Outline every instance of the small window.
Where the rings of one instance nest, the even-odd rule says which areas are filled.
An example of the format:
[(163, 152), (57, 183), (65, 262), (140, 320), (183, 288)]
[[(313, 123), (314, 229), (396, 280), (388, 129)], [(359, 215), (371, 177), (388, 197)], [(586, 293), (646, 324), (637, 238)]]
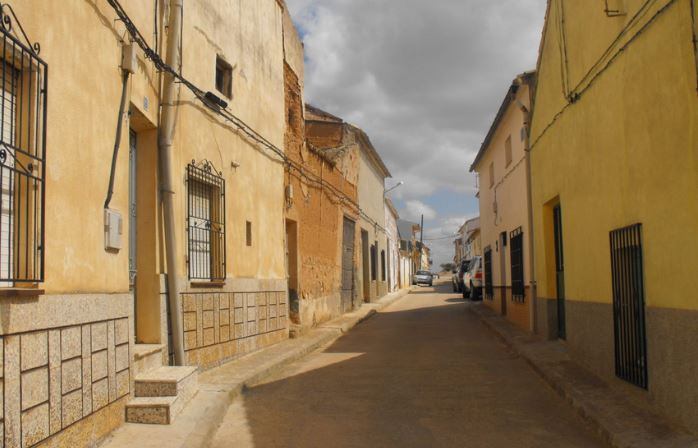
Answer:
[(506, 167), (508, 167), (512, 162), (512, 145), (511, 136), (509, 136), (506, 141), (505, 144), (505, 157)]
[(490, 188), (494, 186), (494, 165), (492, 161), (489, 166), (489, 184)]
[(253, 246), (252, 245), (252, 224), (249, 220), (246, 223), (246, 245), (249, 247)]
[(233, 70), (231, 65), (229, 64), (219, 56), (217, 56), (216, 61), (216, 90), (217, 90), (231, 100), (232, 96), (232, 74)]
[(188, 238), (188, 263), (189, 279), (194, 280), (221, 281), (226, 278), (225, 220), (225, 182), (208, 163), (201, 168), (190, 164), (187, 168), (188, 212), (187, 228)]

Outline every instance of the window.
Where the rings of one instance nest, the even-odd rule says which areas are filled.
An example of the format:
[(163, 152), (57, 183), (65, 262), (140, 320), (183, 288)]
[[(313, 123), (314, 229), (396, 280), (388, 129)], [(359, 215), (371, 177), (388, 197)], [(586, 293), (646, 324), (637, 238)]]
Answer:
[(637, 224), (632, 226), (612, 231), (610, 235), (613, 303), (615, 356), (615, 372), (618, 377), (634, 385), (647, 389), (648, 385), (648, 375), (645, 318), (644, 277), (643, 266), (642, 233), (642, 224)]
[(381, 250), (381, 279), (382, 281), (386, 281), (386, 255), (385, 250)]
[(224, 60), (219, 56), (217, 56), (216, 61), (216, 90), (217, 90), (231, 100), (232, 96), (232, 76), (233, 70), (231, 65)]
[(525, 299), (525, 294), (523, 258), (523, 233), (521, 228), (519, 228), (512, 232), (510, 236), (511, 240), (510, 249), (511, 274), (512, 288), (512, 298), (514, 302), (524, 303)]
[(187, 230), (188, 236), (188, 267), (190, 280), (221, 281), (226, 278), (225, 218), (225, 181), (212, 167), (210, 163), (206, 162), (200, 167), (190, 164), (187, 168), (188, 208)]
[(512, 145), (511, 136), (510, 136), (506, 139), (505, 144), (505, 164), (507, 168), (512, 162)]
[(404, 240), (400, 240), (400, 250), (403, 251), (407, 251), (408, 249), (408, 242)]
[(494, 300), (493, 288), (492, 265), (492, 251), (491, 247), (487, 247), (484, 251), (484, 265), (485, 287), (485, 298), (489, 300)]
[(490, 188), (494, 186), (494, 165), (492, 161), (489, 166), (489, 184)]
[(372, 245), (370, 251), (371, 276), (371, 280), (373, 281), (377, 280), (377, 245)]
[(252, 224), (250, 221), (246, 221), (246, 245), (249, 247), (253, 246), (252, 245)]
[(47, 82), (47, 66), (34, 51), (23, 45), (3, 27), (0, 27), (0, 38), (5, 49), (0, 58), (0, 287), (26, 286), (44, 281), (44, 211), (43, 207), (45, 190), (44, 176)]

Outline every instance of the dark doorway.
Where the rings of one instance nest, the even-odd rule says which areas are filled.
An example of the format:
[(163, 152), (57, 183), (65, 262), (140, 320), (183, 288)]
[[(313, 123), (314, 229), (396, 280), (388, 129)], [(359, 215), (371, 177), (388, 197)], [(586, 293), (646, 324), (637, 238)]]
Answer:
[(286, 220), (286, 258), (288, 281), (289, 316), (293, 323), (300, 324), (300, 308), (298, 289), (298, 263), (297, 240), (297, 222), (290, 220)]
[(345, 313), (353, 309), (354, 283), (354, 257), (355, 235), (355, 222), (345, 217), (343, 227), (342, 262), (342, 278), (341, 301), (342, 313)]
[(362, 256), (362, 280), (363, 298), (365, 302), (370, 302), (370, 270), (369, 249), (368, 236), (368, 232), (362, 229), (361, 232)]
[(556, 284), (557, 306), (558, 334), (558, 338), (562, 339), (566, 339), (566, 325), (565, 302), (564, 264), (563, 237), (562, 224), (561, 205), (556, 205), (553, 210), (554, 234), (555, 261), (556, 271)]

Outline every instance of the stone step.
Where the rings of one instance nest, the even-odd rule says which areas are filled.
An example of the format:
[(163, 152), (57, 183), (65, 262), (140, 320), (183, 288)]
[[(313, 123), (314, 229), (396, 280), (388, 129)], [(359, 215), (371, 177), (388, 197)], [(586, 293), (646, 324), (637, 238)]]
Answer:
[(135, 377), (134, 386), (134, 391), (135, 397), (170, 397), (177, 396), (182, 397), (191, 396), (198, 386), (198, 375), (196, 366), (183, 366), (171, 367), (160, 367), (140, 374)]
[(173, 397), (138, 397), (131, 400), (126, 404), (126, 421), (130, 423), (151, 424), (167, 425), (172, 423), (177, 414), (181, 411), (184, 405), (183, 400), (175, 396)]
[(163, 366), (165, 349), (165, 345), (161, 344), (134, 344), (133, 361), (133, 372), (135, 376)]

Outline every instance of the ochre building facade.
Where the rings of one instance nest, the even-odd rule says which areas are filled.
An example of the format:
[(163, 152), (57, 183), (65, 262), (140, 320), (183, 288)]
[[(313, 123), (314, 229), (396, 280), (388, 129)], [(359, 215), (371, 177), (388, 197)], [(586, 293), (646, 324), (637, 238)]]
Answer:
[(694, 433), (698, 432), (698, 407), (696, 403), (698, 360), (694, 342), (698, 336), (698, 302), (694, 294), (698, 289), (698, 239), (694, 238), (698, 215), (698, 106), (696, 66), (696, 16), (691, 0), (665, 0), (653, 2), (627, 0), (620, 15), (605, 14), (603, 6), (582, 1), (550, 1), (539, 62), (539, 78), (533, 114), (531, 140), (533, 218), (535, 229), (535, 264), (539, 298), (537, 330), (550, 338), (564, 338), (574, 358), (638, 401), (651, 406)]

